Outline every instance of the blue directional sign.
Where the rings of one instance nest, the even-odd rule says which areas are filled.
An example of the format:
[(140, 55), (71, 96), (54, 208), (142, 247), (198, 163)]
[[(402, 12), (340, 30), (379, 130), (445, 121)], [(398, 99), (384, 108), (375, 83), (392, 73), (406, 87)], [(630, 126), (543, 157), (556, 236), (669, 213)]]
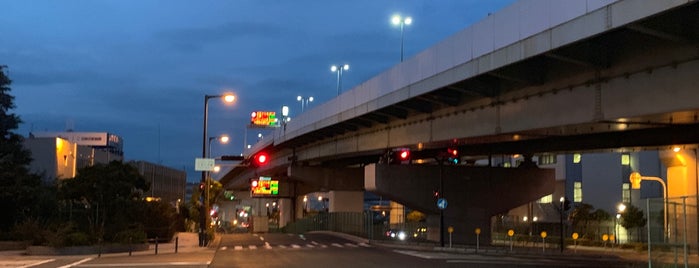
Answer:
[(446, 208), (448, 204), (447, 200), (444, 198), (439, 198), (437, 201), (437, 207), (442, 210), (446, 209)]

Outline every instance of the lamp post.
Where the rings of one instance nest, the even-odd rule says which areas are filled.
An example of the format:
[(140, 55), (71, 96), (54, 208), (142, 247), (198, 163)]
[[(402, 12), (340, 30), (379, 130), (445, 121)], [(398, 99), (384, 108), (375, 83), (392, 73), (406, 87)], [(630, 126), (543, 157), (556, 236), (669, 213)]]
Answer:
[(626, 205), (622, 203), (620, 203), (617, 207), (617, 213), (615, 219), (615, 224), (614, 228), (615, 236), (615, 243), (618, 244), (619, 244), (619, 229), (618, 225), (620, 224), (620, 219), (623, 212), (624, 214), (625, 208), (626, 210)]
[[(204, 105), (203, 128), (202, 151), (202, 158), (206, 158), (208, 154), (207, 153), (207, 140), (208, 136), (207, 132), (208, 124), (208, 101), (213, 98), (223, 98), (224, 101), (228, 103), (235, 101), (235, 96), (231, 94), (227, 94), (223, 95), (204, 95)], [(202, 247), (206, 245), (206, 232), (207, 224), (206, 215), (208, 211), (208, 196), (204, 196), (202, 192), (201, 201), (203, 205), (200, 210), (199, 243), (198, 245)], [(202, 170), (201, 178), (201, 182), (208, 190), (208, 185), (207, 172)]]
[(301, 102), (301, 112), (303, 112), (305, 107), (306, 108), (309, 104), (309, 102), (313, 102), (314, 100), (314, 98), (312, 96), (305, 98), (299, 95), (298, 97), (297, 95), (297, 101)]
[(648, 181), (655, 181), (660, 183), (663, 189), (663, 201), (664, 209), (663, 213), (664, 219), (663, 232), (664, 240), (669, 237), (668, 233), (669, 229), (667, 225), (667, 213), (668, 215), (667, 206), (668, 208), (667, 199), (667, 188), (666, 184), (664, 180), (658, 177), (651, 177), (643, 176), (638, 172), (632, 172), (629, 179), (631, 183), (632, 189), (641, 189), (641, 181), (645, 180)]
[(343, 64), (345, 65), (332, 65), (331, 67), (331, 71), (333, 72), (337, 72), (337, 95), (339, 96), (341, 89), (341, 84), (343, 71), (348, 71), (350, 67), (348, 64)]
[(409, 17), (402, 17), (399, 15), (394, 15), (392, 18), (392, 24), (400, 27), (401, 36), (400, 51), (400, 61), (403, 62), (404, 46), (404, 29), (405, 25), (410, 25), (412, 22), (412, 18), (408, 16)]

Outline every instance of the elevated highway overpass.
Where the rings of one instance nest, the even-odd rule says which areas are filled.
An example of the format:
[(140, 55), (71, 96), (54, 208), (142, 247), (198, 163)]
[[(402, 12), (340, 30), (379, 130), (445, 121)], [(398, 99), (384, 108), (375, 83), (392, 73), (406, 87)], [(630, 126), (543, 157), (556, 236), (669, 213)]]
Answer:
[[(463, 190), (450, 198), (450, 208), (444, 211), (451, 223), (472, 227), (489, 223), (489, 217), (551, 193), (553, 189), (552, 171), (533, 168), (505, 169), (491, 167), (486, 172), (470, 166), (476, 159), (487, 159), (494, 155), (521, 154), (529, 156), (545, 153), (576, 152), (594, 150), (638, 150), (642, 148), (663, 148), (671, 145), (699, 143), (699, 3), (695, 1), (596, 0), (580, 1), (546, 1), (524, 0), (515, 3), (331, 100), (300, 115), (245, 152), (246, 157), (265, 150), (272, 157), (270, 164), (256, 169), (245, 161), (223, 176), (221, 181), (227, 189), (246, 189), (250, 179), (260, 175), (275, 176), (289, 184), (289, 197), (297, 197), (313, 191), (373, 191), (434, 215), (438, 211), (430, 199), (425, 199), (439, 184), (438, 176), (447, 187)], [(382, 157), (394, 148), (410, 148), (412, 153), (413, 165), (391, 166), (380, 164)], [(434, 163), (447, 148), (458, 148), (463, 165), (449, 166), (446, 173)], [(487, 195), (510, 196), (491, 205), (470, 197), (483, 193)], [(490, 183), (490, 188), (476, 187)]]

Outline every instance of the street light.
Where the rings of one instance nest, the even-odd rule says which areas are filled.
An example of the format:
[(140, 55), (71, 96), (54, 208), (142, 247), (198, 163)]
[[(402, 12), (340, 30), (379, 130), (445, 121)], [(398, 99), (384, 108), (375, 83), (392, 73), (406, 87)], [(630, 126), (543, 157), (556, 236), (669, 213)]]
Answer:
[(230, 139), (229, 136), (225, 135), (210, 137), (208, 139), (208, 147), (207, 158), (210, 158), (211, 154), (211, 143), (213, 140), (217, 140), (221, 143), (223, 144), (227, 144), (228, 143)]
[(626, 205), (622, 203), (620, 203), (617, 207), (617, 213), (615, 219), (615, 224), (614, 229), (615, 227), (615, 241), (618, 245), (619, 243), (619, 234), (618, 227), (622, 212), (623, 214), (626, 208)]
[[(202, 158), (207, 158), (207, 141), (208, 133), (207, 135), (208, 121), (208, 103), (210, 99), (215, 98), (223, 98), (224, 102), (231, 103), (236, 100), (234, 94), (226, 94), (224, 95), (205, 95), (204, 100), (203, 132), (202, 145)], [(203, 206), (200, 211), (199, 241), (199, 246), (205, 246), (205, 242), (206, 237), (205, 230), (207, 223), (206, 217), (206, 213), (208, 210), (208, 196), (204, 196), (203, 193), (200, 198), (202, 202)], [(202, 170), (201, 179), (201, 183), (203, 183), (208, 190), (208, 185), (207, 172)]]
[(348, 71), (350, 67), (348, 64), (343, 64), (345, 65), (332, 65), (331, 67), (331, 71), (333, 72), (337, 72), (337, 95), (339, 96), (341, 89), (341, 84), (343, 71)]
[(303, 112), (305, 107), (306, 108), (309, 104), (309, 102), (313, 102), (314, 100), (313, 96), (305, 98), (299, 95), (298, 97), (297, 95), (297, 101), (301, 102), (301, 112)]
[(401, 35), (400, 56), (400, 61), (403, 62), (404, 46), (404, 29), (405, 25), (410, 25), (412, 22), (412, 18), (408, 16), (409, 17), (402, 17), (399, 15), (394, 15), (392, 18), (392, 24), (398, 26), (400, 26)]
[(664, 239), (667, 239), (669, 236), (669, 229), (667, 225), (668, 222), (667, 219), (668, 210), (667, 212), (668, 205), (667, 202), (667, 188), (666, 184), (664, 180), (658, 177), (651, 177), (643, 176), (638, 172), (631, 172), (629, 180), (630, 180), (632, 189), (641, 189), (641, 181), (645, 180), (648, 181), (655, 181), (660, 183), (663, 189), (663, 198), (664, 212), (663, 210), (664, 222), (663, 231)]

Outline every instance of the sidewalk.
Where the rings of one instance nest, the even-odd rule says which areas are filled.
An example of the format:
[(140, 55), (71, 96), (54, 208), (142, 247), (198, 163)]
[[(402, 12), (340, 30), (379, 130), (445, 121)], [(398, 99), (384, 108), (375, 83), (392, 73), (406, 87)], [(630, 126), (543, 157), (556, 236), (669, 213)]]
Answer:
[[(439, 247), (437, 243), (419, 243), (402, 241), (380, 240), (369, 240), (347, 234), (328, 231), (316, 231), (319, 233), (330, 234), (350, 240), (363, 242), (384, 247), (428, 251), (435, 251), (466, 254), (493, 255), (510, 255), (538, 257), (544, 256), (548, 258), (566, 258), (570, 259), (579, 258), (604, 258), (621, 259), (626, 261), (648, 263), (648, 255), (647, 251), (637, 251), (632, 249), (606, 248), (583, 246), (570, 246), (562, 252), (557, 248), (527, 247), (513, 247), (511, 251), (509, 246), (480, 246), (477, 252), (475, 246), (455, 245), (451, 248), (447, 247)], [(652, 252), (652, 259), (654, 264), (658, 263), (671, 264), (677, 263), (679, 267), (684, 265), (683, 252), (679, 251), (676, 260), (674, 252), (661, 252)], [(687, 258), (689, 267), (699, 267), (699, 255), (695, 254), (690, 254)]]

